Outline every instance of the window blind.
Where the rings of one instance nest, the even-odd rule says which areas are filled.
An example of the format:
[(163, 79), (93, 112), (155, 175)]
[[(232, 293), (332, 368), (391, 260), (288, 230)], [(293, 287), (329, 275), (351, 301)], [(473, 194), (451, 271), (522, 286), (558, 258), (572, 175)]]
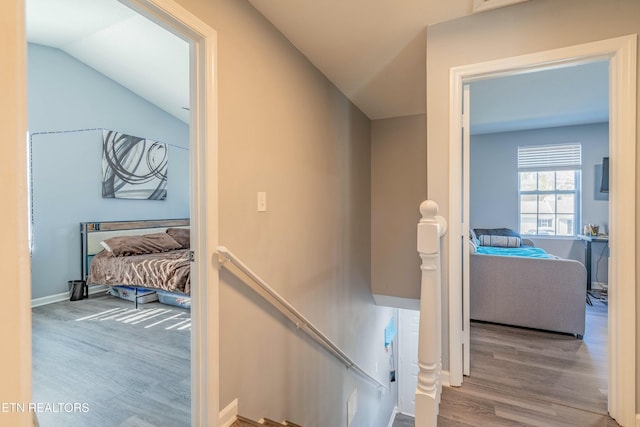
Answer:
[(552, 168), (557, 169), (581, 167), (581, 143), (572, 143), (570, 144), (558, 144), (546, 145), (524, 146), (518, 146), (518, 169), (535, 169)]

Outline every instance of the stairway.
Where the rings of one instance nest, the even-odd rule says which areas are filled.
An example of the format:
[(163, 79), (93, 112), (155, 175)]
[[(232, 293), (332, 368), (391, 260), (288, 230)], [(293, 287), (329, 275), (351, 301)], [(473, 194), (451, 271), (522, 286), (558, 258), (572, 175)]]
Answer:
[(274, 421), (265, 417), (258, 422), (252, 420), (241, 416), (237, 416), (235, 422), (229, 427), (281, 427), (285, 426), (292, 427), (303, 427), (300, 425), (287, 420), (280, 422)]

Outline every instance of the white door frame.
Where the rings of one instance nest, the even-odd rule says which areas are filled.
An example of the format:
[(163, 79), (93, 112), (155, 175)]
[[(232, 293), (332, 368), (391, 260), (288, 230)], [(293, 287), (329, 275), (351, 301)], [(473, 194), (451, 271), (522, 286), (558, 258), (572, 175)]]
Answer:
[(195, 16), (171, 0), (118, 0), (124, 4), (190, 43), (190, 221), (193, 239), (191, 247), (195, 254), (192, 270), (192, 283), (191, 287), (192, 301), (191, 311), (192, 321), (191, 345), (191, 426), (218, 426), (219, 407), (219, 277), (213, 253), (218, 244), (218, 148), (217, 95), (217, 33)]
[[(598, 60), (609, 60), (610, 126), (610, 174), (611, 190), (609, 194), (610, 242), (608, 340), (607, 355), (609, 376), (608, 411), (621, 425), (630, 426), (635, 425), (636, 383), (636, 250), (635, 246), (636, 226), (636, 136), (637, 35), (630, 35), (606, 40), (498, 60), (452, 68), (450, 75), (450, 141), (449, 184), (450, 194), (462, 194), (462, 155), (462, 106), (463, 84), (482, 79), (505, 76), (551, 68), (571, 66)], [(460, 220), (463, 216), (461, 198), (450, 197), (449, 266), (449, 349), (450, 385), (461, 385), (463, 376), (462, 345), (462, 253), (460, 249), (461, 238), (469, 238), (462, 233), (463, 226)]]

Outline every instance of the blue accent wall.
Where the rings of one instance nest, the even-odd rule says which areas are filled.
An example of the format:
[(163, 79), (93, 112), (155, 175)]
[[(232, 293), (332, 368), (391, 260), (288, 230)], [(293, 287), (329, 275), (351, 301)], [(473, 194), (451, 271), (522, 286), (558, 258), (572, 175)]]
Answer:
[[(607, 122), (595, 124), (571, 126), (489, 134), (472, 135), (470, 151), (470, 227), (477, 228), (507, 227), (518, 231), (518, 214), (517, 145), (538, 145), (577, 142), (582, 143), (582, 190), (581, 194), (582, 216), (579, 226), (582, 231), (582, 224), (600, 224), (600, 231), (608, 233), (609, 228), (608, 209), (608, 197), (595, 189), (599, 186), (601, 175), (597, 174), (603, 158), (609, 153), (609, 127)], [(533, 239), (536, 245), (555, 255), (584, 262), (585, 255), (583, 242), (573, 238), (546, 238), (542, 236)], [(607, 260), (602, 248), (599, 244), (594, 246), (593, 273), (593, 280), (606, 282), (607, 274)]]
[[(129, 220), (189, 217), (189, 126), (120, 85), (58, 49), (30, 44), (28, 51), (28, 98), (31, 194), (32, 246), (32, 298), (40, 298), (67, 292), (67, 281), (80, 279), (80, 244), (79, 223), (85, 221)], [(163, 142), (169, 144), (168, 188), (167, 199), (163, 201), (140, 200), (103, 199), (101, 194), (102, 128), (118, 131)]]

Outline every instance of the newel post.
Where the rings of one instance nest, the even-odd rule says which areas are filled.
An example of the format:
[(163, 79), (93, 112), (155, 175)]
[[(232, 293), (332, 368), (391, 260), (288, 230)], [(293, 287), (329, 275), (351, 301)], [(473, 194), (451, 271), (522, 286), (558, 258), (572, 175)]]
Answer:
[(441, 304), (441, 277), (440, 238), (447, 232), (447, 224), (445, 219), (438, 215), (438, 205), (430, 200), (426, 200), (419, 206), (422, 217), (417, 227), (417, 249), (422, 261), (421, 268), (422, 273), (421, 284), (420, 315), (418, 357), (419, 372), (416, 394), (416, 414), (415, 423), (416, 427), (429, 427), (436, 426), (441, 392), (441, 371), (442, 367), (441, 358)]

